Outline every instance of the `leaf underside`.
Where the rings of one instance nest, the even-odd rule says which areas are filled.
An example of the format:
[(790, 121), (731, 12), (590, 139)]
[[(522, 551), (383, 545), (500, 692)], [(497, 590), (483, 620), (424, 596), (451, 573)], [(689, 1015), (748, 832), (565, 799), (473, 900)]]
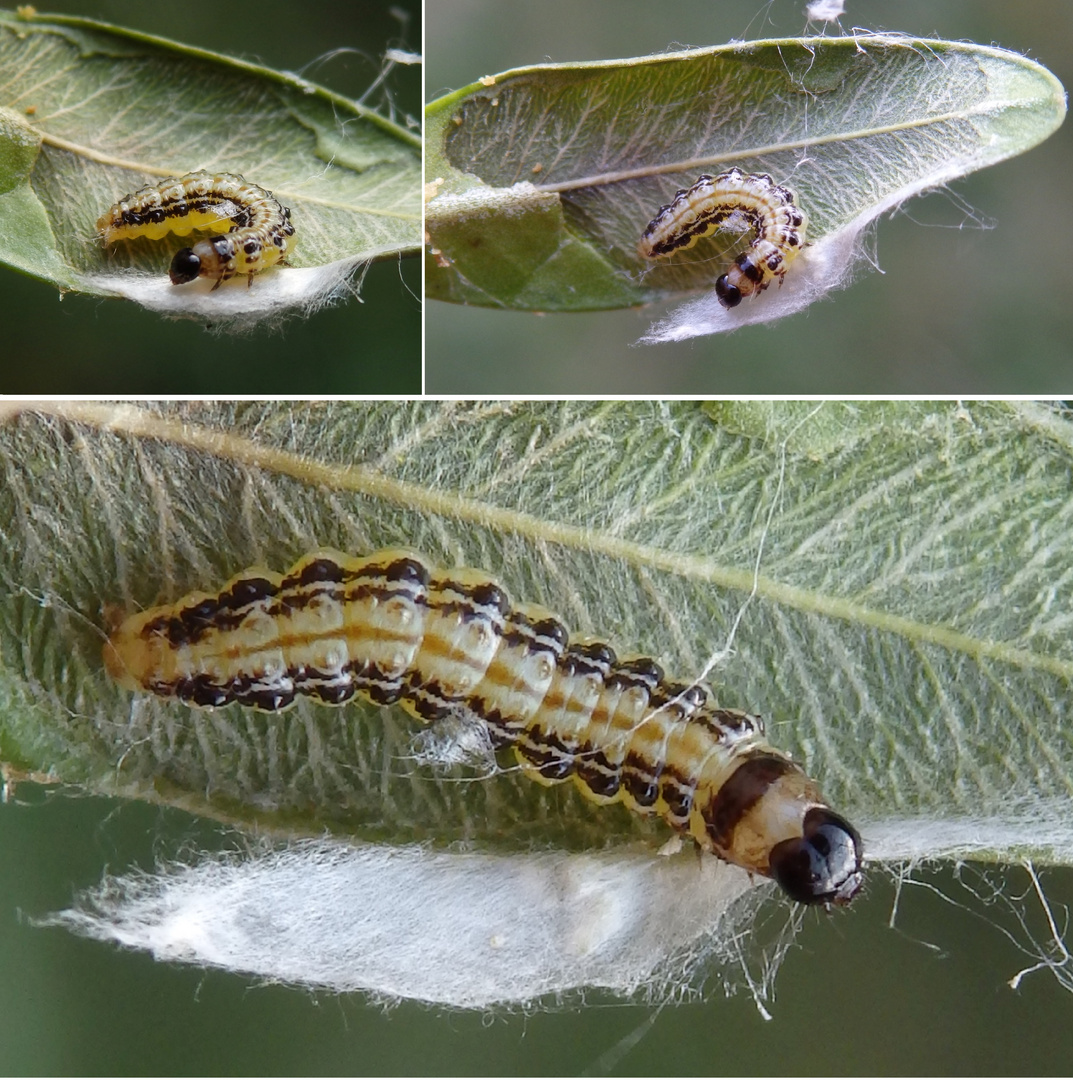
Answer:
[(723, 231), (668, 260), (646, 261), (636, 251), (641, 233), (658, 210), (701, 173), (719, 173), (734, 165), (747, 172), (766, 173), (794, 190), (809, 219), (809, 241), (816, 243), (877, 216), (912, 195), (1024, 151), (1045, 138), (1063, 121), (1065, 93), (1049, 71), (1015, 53), (978, 45), (880, 35), (848, 37), (757, 41), (621, 61), (531, 67), (481, 80), (433, 103), (427, 109), (427, 175), (437, 190), (426, 209), (433, 248), (426, 261), (426, 293), (433, 298), (480, 305), (552, 311), (623, 307), (711, 288), (745, 241)]
[(283, 569), (320, 544), (358, 553), (389, 546), (410, 546), (444, 566), (471, 565), (493, 572), (514, 598), (550, 606), (576, 632), (604, 634), (619, 651), (656, 655), (675, 676), (702, 676), (747, 597), (761, 544), (760, 572), (729, 656), (709, 674), (723, 703), (761, 712), (773, 744), (794, 754), (819, 781), (831, 803), (868, 831), (901, 820), (1021, 822), (1020, 830), (983, 837), (983, 854), (1073, 859), (1069, 824), (1045, 836), (1031, 824), (1057, 805), (1067, 823), (1073, 759), (1068, 687), (1073, 658), (1069, 611), (1071, 427), (1065, 413), (1019, 404), (717, 405), (641, 403), (417, 404), (76, 405), (8, 415), (0, 431), (0, 759), (103, 792), (162, 800), (237, 822), (387, 840), (470, 840), (495, 848), (591, 848), (632, 839), (663, 840), (667, 830), (616, 807), (595, 809), (568, 784), (544, 788), (505, 766), (497, 774), (415, 761), (421, 726), (399, 710), (310, 705), (272, 716), (234, 707), (207, 713), (112, 685), (101, 664), (106, 628), (130, 611), (218, 585), (248, 565)]
[[(114, 202), (145, 184), (199, 170), (236, 173), (274, 193), (292, 211), (299, 241), (289, 264), (306, 272), (280, 293), (278, 304), (309, 302), (310, 270), (415, 252), (420, 241), (420, 138), (345, 98), (293, 76), (160, 39), (81, 19), (19, 16), (0, 13), (0, 261), (62, 287), (101, 295), (122, 294), (143, 281), (170, 297), (200, 297), (211, 283), (203, 280), (169, 294), (166, 273), (173, 252), (189, 241), (136, 239), (104, 248), (96, 234), (96, 220)], [(245, 280), (225, 284), (233, 304), (242, 307)], [(256, 307), (256, 288), (268, 288), (258, 279), (247, 295)]]

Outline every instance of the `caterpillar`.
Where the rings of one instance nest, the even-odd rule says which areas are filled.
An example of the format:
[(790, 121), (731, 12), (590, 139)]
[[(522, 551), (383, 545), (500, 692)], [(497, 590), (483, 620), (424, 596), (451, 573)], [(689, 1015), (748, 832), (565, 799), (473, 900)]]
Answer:
[(283, 575), (255, 567), (232, 578), (217, 593), (193, 592), (176, 602), (129, 616), (113, 631), (104, 647), (104, 667), (120, 685), (211, 710), (234, 703), (269, 712), (285, 710), (301, 695), (338, 706), (358, 695), (378, 704), (398, 704), (426, 723), (455, 713), (484, 723), (494, 745), (512, 747), (523, 771), (539, 783), (554, 784), (572, 778), (588, 800), (602, 805), (620, 801), (641, 815), (656, 814), (707, 852), (777, 882), (799, 903), (848, 903), (862, 885), (862, 844), (858, 832), (826, 804), (816, 784), (797, 765), (766, 742), (761, 717), (717, 706), (707, 685), (669, 680), (655, 659), (620, 655), (603, 639), (571, 636), (558, 617), (538, 605), (513, 603), (493, 577), (476, 569), (443, 570), (412, 551), (391, 548), (360, 558), (325, 549), (308, 554)]
[(692, 247), (698, 240), (728, 224), (741, 223), (754, 230), (755, 237), (750, 247), (736, 258), (729, 271), (716, 281), (716, 294), (721, 304), (728, 309), (736, 307), (744, 297), (763, 291), (777, 278), (780, 284), (789, 264), (804, 245), (808, 216), (795, 204), (795, 195), (790, 189), (776, 184), (768, 174), (747, 174), (733, 168), (717, 176), (701, 175), (692, 186), (678, 191), (672, 201), (661, 208), (642, 234), (638, 250), (645, 259), (661, 258)]
[(141, 236), (156, 240), (171, 232), (183, 237), (195, 230), (221, 234), (177, 251), (171, 263), (169, 274), (172, 284), (186, 284), (200, 276), (214, 279), (213, 291), (229, 278), (245, 274), (249, 285), (255, 274), (283, 260), (295, 247), (295, 231), (289, 211), (268, 191), (233, 174), (196, 172), (143, 188), (123, 198), (102, 215), (97, 222), (98, 233), (104, 245)]

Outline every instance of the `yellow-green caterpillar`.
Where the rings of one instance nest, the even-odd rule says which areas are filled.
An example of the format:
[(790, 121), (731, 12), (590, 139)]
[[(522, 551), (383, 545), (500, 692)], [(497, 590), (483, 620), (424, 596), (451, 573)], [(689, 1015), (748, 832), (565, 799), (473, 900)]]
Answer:
[(203, 276), (215, 281), (213, 289), (232, 277), (246, 275), (249, 283), (255, 274), (282, 261), (295, 247), (295, 232), (290, 213), (270, 192), (233, 174), (196, 172), (141, 189), (119, 201), (97, 220), (97, 229), (103, 244), (140, 237), (159, 239), (171, 232), (183, 236), (196, 230), (219, 234), (176, 252), (168, 274), (173, 284), (184, 284)]
[(716, 281), (716, 294), (723, 307), (734, 308), (745, 297), (764, 290), (776, 279), (781, 283), (789, 264), (798, 254), (805, 241), (808, 216), (795, 204), (795, 195), (790, 189), (776, 184), (768, 174), (746, 174), (734, 168), (717, 176), (703, 175), (689, 188), (679, 190), (672, 201), (661, 208), (644, 232), (639, 244), (639, 254), (648, 259), (666, 257), (691, 247), (700, 239), (734, 220), (754, 230), (755, 237), (750, 247), (738, 256), (728, 272)]
[(111, 635), (103, 651), (107, 670), (120, 684), (206, 709), (238, 704), (269, 712), (285, 710), (302, 694), (334, 706), (359, 695), (379, 704), (397, 703), (425, 722), (456, 714), (482, 722), (497, 746), (511, 746), (527, 775), (546, 785), (572, 778), (591, 801), (606, 804), (621, 800), (637, 814), (654, 814), (722, 859), (776, 880), (800, 903), (846, 903), (862, 884), (862, 844), (855, 829), (827, 806), (816, 785), (798, 766), (767, 743), (759, 716), (717, 706), (707, 685), (668, 680), (657, 662), (645, 656), (620, 656), (602, 639), (572, 637), (557, 616), (536, 605), (513, 603), (497, 581), (478, 569), (439, 569), (412, 551), (390, 549), (359, 558), (324, 549), (305, 556), (283, 575), (260, 569), (245, 570), (214, 593), (200, 592), (127, 618)]

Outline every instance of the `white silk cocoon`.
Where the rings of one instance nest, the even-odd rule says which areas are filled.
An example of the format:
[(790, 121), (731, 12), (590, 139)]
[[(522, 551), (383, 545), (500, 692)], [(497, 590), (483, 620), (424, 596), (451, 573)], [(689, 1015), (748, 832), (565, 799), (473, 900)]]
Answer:
[[(743, 939), (771, 888), (735, 867), (687, 848), (667, 857), (642, 847), (587, 854), (557, 852), (494, 854), (320, 840), (229, 855), (201, 855), (194, 863), (165, 865), (157, 873), (110, 877), (77, 898), (75, 906), (39, 921), (151, 954), (158, 959), (227, 970), (263, 980), (337, 992), (362, 991), (382, 1000), (406, 998), (457, 1008), (518, 1007), (588, 988), (666, 1001), (697, 986), (712, 955), (724, 981), (739, 981)], [(1067, 863), (1073, 856), (1067, 801), (1047, 800), (1033, 806), (1015, 806), (1007, 818), (932, 818), (921, 816), (860, 822), (871, 874), (939, 859), (993, 859), (997, 850), (1022, 851), (1026, 860)]]
[(151, 275), (133, 271), (86, 275), (83, 279), (87, 289), (135, 301), (148, 309), (169, 317), (197, 319), (222, 330), (246, 331), (265, 321), (293, 314), (307, 315), (357, 292), (352, 280), (377, 257), (397, 254), (397, 247), (367, 250), (362, 255), (315, 267), (274, 267), (256, 275), (249, 284), (244, 277), (233, 279), (214, 290), (212, 281), (203, 277), (185, 285), (173, 286), (166, 273)]
[(681, 965), (726, 938), (736, 919), (724, 919), (730, 906), (752, 887), (746, 872), (690, 851), (662, 858), (649, 851), (567, 854), (496, 855), (320, 841), (238, 857), (206, 857), (193, 865), (173, 865), (156, 874), (108, 878), (69, 909), (44, 920), (88, 936), (151, 952), (155, 957), (244, 973), (263, 979), (343, 992), (361, 990), (382, 998), (407, 998), (465, 1008), (518, 1005), (587, 986), (625, 995), (681, 979)]

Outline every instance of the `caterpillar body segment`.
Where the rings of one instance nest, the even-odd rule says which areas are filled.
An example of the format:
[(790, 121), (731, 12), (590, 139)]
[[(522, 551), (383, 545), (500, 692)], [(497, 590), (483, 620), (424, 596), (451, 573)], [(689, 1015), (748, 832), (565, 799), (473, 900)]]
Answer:
[(702, 238), (727, 225), (741, 225), (753, 230), (756, 236), (749, 248), (737, 256), (730, 269), (716, 281), (716, 294), (721, 304), (728, 309), (737, 306), (744, 297), (763, 291), (776, 279), (781, 283), (789, 265), (804, 245), (808, 217), (796, 203), (795, 195), (789, 188), (776, 184), (768, 174), (746, 174), (734, 168), (717, 176), (703, 175), (689, 188), (679, 190), (671, 202), (662, 207), (643, 233), (638, 251), (646, 260), (668, 257), (693, 246)]
[(97, 222), (98, 233), (104, 244), (143, 236), (156, 241), (171, 232), (183, 237), (195, 231), (217, 234), (176, 252), (168, 274), (173, 284), (185, 284), (201, 276), (215, 281), (213, 289), (232, 277), (245, 275), (249, 283), (255, 274), (282, 261), (295, 248), (296, 236), (290, 213), (270, 192), (233, 174), (197, 172), (140, 189), (112, 206)]
[(379, 704), (398, 704), (425, 722), (456, 714), (484, 723), (494, 744), (511, 747), (526, 774), (545, 785), (572, 779), (588, 799), (602, 804), (621, 801), (638, 814), (654, 814), (722, 859), (778, 881), (795, 901), (846, 903), (862, 885), (860, 836), (826, 805), (816, 785), (797, 765), (766, 742), (760, 717), (717, 706), (707, 685), (669, 680), (654, 659), (619, 655), (602, 639), (571, 637), (559, 618), (540, 606), (512, 603), (505, 590), (482, 570), (442, 570), (411, 551), (391, 549), (358, 558), (323, 549), (305, 556), (283, 575), (256, 568), (235, 576), (218, 593), (200, 592), (125, 619), (103, 648), (106, 670), (124, 687), (173, 698), (203, 709), (239, 704), (270, 712), (285, 710), (302, 694), (333, 706), (359, 695)]

